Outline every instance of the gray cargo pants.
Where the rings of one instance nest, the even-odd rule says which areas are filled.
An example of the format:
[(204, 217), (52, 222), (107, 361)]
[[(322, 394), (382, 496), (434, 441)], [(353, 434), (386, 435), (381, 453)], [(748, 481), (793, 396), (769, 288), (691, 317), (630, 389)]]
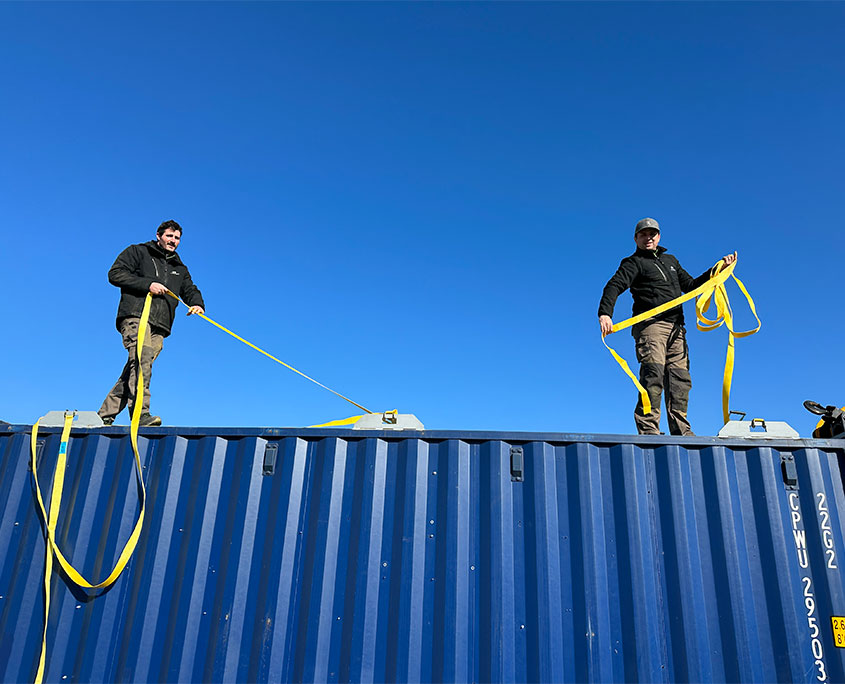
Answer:
[(669, 430), (672, 435), (694, 435), (687, 419), (688, 396), (691, 388), (691, 380), (685, 326), (675, 323), (651, 320), (635, 325), (632, 330), (636, 343), (636, 353), (640, 366), (640, 382), (648, 393), (651, 403), (651, 412), (647, 415), (643, 414), (642, 399), (638, 399), (634, 414), (635, 421), (639, 434), (659, 434), (661, 395), (665, 387), (666, 393), (665, 400)]
[[(123, 410), (128, 404), (130, 408), (130, 414), (134, 407), (137, 382), (137, 353), (136, 348), (140, 318), (126, 318), (121, 323), (120, 332), (129, 356), (121, 374), (114, 386), (106, 397), (98, 413), (101, 418), (113, 418)], [(151, 375), (152, 364), (161, 352), (163, 345), (163, 336), (155, 332), (148, 326), (142, 353), (141, 365), (144, 378), (144, 394), (142, 406), (142, 413), (150, 413), (150, 394), (149, 387)]]

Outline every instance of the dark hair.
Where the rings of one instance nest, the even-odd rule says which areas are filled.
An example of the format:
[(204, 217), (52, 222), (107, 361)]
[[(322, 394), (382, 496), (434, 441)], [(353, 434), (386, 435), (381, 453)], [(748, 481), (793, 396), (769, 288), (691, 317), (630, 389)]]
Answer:
[(157, 235), (160, 236), (167, 230), (170, 229), (177, 231), (182, 232), (182, 228), (179, 223), (173, 220), (167, 220), (160, 224), (157, 230)]

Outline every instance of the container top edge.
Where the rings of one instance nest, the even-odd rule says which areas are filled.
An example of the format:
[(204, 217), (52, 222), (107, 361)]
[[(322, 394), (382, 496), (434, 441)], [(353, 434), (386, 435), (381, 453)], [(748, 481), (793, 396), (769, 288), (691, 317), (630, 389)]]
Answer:
[[(677, 445), (685, 447), (740, 446), (744, 448), (774, 447), (801, 448), (821, 448), (845, 450), (845, 439), (802, 439), (722, 438), (711, 436), (634, 435), (589, 433), (464, 430), (357, 430), (346, 428), (259, 427), (214, 427), (161, 426), (140, 429), (139, 434), (147, 438), (166, 437), (225, 437), (229, 438), (258, 437), (265, 438), (298, 437), (304, 439), (320, 439), (328, 437), (347, 439), (376, 438), (390, 440), (418, 439), (433, 440), (582, 443), (609, 445), (629, 444), (647, 447)], [(72, 435), (94, 435), (117, 436), (129, 433), (129, 426), (111, 426), (99, 428), (73, 428)], [(0, 435), (31, 433), (33, 425), (17, 424), (0, 424)], [(39, 427), (39, 434), (61, 433), (61, 427)]]

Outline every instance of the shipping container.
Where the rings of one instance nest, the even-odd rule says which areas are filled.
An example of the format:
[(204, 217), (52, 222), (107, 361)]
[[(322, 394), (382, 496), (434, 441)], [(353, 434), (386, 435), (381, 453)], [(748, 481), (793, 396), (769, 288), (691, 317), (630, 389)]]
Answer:
[[(845, 490), (845, 440), (768, 440), (563, 434), (305, 429), (150, 428), (141, 430), (140, 452), (148, 495), (145, 525), (132, 561), (111, 589), (92, 597), (53, 574), (45, 682), (160, 682), (393, 681), (502, 682), (845, 682)], [(33, 681), (41, 645), (45, 543), (29, 468), (31, 426), (6, 426), (0, 433), (0, 682)], [(85, 576), (99, 581), (110, 570), (138, 515), (138, 495), (128, 428), (72, 431), (57, 541)], [(61, 432), (53, 428), (39, 431), (38, 473), (48, 495)]]

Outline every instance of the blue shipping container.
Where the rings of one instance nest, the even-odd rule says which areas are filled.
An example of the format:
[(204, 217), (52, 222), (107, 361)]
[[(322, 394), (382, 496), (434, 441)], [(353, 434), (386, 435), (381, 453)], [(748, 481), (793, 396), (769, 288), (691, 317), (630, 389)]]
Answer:
[[(845, 682), (845, 589), (841, 567), (845, 559), (845, 440), (769, 440), (472, 432), (402, 432), (317, 429), (229, 429), (149, 428), (138, 441), (148, 493), (147, 516), (137, 550), (125, 572), (111, 589), (91, 599), (54, 574), (45, 682), (489, 681), (788, 682)], [(40, 649), (45, 545), (28, 468), (30, 426), (0, 429), (0, 682), (33, 681)], [(57, 541), (88, 578), (99, 580), (110, 570), (137, 517), (137, 494), (128, 429), (73, 430)], [(39, 477), (47, 495), (56, 461), (60, 429), (40, 430)]]

